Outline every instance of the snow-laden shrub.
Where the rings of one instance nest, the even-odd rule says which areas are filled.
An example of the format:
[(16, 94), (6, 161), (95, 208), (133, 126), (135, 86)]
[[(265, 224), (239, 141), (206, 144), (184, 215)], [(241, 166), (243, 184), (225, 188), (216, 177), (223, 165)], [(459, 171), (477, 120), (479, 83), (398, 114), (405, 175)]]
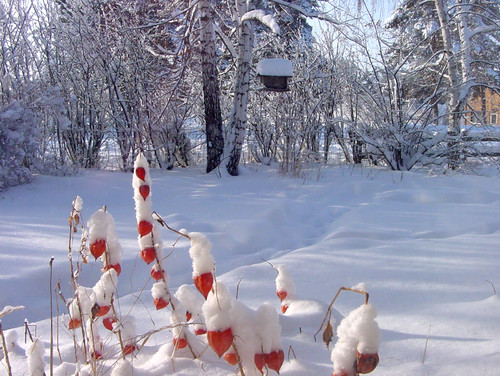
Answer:
[(37, 166), (38, 144), (39, 146), (40, 133), (37, 126), (36, 117), (33, 111), (22, 104), (18, 101), (14, 101), (0, 109), (0, 191), (12, 186), (26, 183), (32, 180), (32, 170)]

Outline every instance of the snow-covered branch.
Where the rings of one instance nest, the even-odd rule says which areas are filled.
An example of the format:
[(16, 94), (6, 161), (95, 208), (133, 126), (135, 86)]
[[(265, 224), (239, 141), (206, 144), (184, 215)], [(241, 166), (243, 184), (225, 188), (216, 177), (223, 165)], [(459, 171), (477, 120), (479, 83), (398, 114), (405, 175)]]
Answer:
[(312, 18), (317, 18), (317, 19), (326, 21), (334, 25), (340, 25), (342, 24), (338, 21), (334, 19), (327, 14), (323, 12), (311, 12), (297, 5), (287, 2), (283, 0), (269, 0), (280, 5), (291, 8), (297, 11), (307, 17)]
[(280, 33), (280, 28), (275, 19), (271, 14), (266, 14), (263, 10), (260, 9), (256, 10), (252, 10), (245, 13), (241, 18), (241, 23), (250, 20), (257, 20), (272, 30), (273, 33), (278, 34)]

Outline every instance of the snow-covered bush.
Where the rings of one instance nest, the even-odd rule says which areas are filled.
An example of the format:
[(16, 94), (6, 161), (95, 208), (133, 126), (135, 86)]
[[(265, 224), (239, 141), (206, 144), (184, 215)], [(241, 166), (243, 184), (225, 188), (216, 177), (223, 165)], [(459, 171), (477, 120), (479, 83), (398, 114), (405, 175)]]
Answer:
[(37, 126), (36, 117), (33, 111), (18, 101), (14, 101), (0, 109), (0, 192), (8, 187), (26, 183), (32, 180), (32, 170), (37, 167), (38, 150), (40, 133)]

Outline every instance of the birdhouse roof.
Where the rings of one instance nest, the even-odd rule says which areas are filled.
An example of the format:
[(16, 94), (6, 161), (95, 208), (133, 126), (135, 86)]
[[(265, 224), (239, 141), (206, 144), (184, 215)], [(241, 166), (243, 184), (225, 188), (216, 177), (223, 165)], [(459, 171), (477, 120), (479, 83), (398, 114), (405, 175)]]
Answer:
[(264, 59), (259, 62), (257, 66), (257, 73), (262, 76), (293, 77), (293, 69), (291, 61), (285, 59), (275, 58), (270, 59)]

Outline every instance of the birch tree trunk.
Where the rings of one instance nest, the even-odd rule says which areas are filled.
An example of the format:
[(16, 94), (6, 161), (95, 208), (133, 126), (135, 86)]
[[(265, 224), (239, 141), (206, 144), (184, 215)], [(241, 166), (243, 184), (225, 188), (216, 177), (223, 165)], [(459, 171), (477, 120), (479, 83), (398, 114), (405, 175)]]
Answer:
[(466, 105), (471, 85), (470, 78), (470, 41), (468, 35), (468, 30), (463, 2), (459, 0), (458, 18), (459, 49), (458, 53), (453, 50), (453, 43), (451, 35), (451, 27), (446, 4), (446, 0), (435, 0), (435, 4), (438, 15), (445, 52), (447, 56), (447, 64), (448, 78), (450, 86), (448, 103), (449, 115), (449, 121), (447, 133), (452, 138), (448, 144), (449, 152), (449, 166), (454, 169), (458, 167), (458, 163), (460, 157), (458, 137), (461, 131), (460, 124), (461, 118)]
[(218, 78), (218, 73), (216, 63), (216, 49), (214, 28), (213, 21), (213, 9), (209, 0), (201, 0), (200, 5), (200, 16), (201, 38), (202, 49), (201, 53), (202, 67), (203, 92), (204, 96), (205, 122), (207, 149), (207, 163), (206, 172), (209, 173), (220, 165), (222, 156), (224, 149), (224, 142), (222, 120), (220, 101), (220, 92)]
[[(240, 160), (246, 130), (247, 114), (248, 97), (250, 86), (250, 78), (252, 54), (253, 42), (253, 32), (252, 27), (248, 21), (239, 24), (238, 31), (238, 53), (236, 77), (234, 91), (233, 106), (228, 127), (226, 147), (226, 155), (228, 159), (226, 166), (227, 172), (233, 176), (238, 176), (238, 167)], [(247, 11), (251, 10), (246, 0), (236, 0), (236, 4), (239, 20)]]

